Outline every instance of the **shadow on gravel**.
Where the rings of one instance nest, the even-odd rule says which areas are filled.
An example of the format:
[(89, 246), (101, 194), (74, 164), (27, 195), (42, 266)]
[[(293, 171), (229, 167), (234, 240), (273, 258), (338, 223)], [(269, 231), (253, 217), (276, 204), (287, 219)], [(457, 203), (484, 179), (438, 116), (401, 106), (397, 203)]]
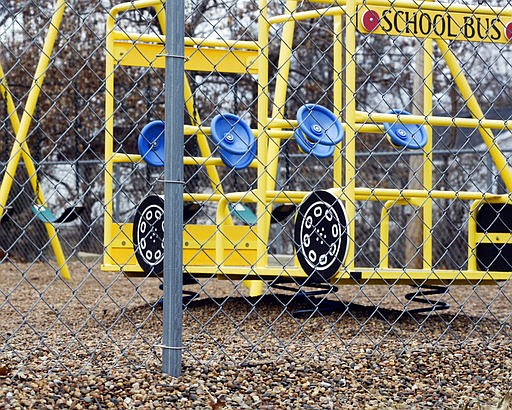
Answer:
[(266, 313), (274, 317), (285, 311), (300, 321), (326, 318), (331, 323), (337, 323), (344, 320), (355, 321), (361, 324), (365, 324), (372, 320), (390, 325), (403, 325), (408, 328), (417, 330), (420, 325), (422, 332), (436, 334), (438, 338), (440, 333), (453, 332), (459, 334), (462, 339), (473, 336), (488, 340), (496, 336), (511, 338), (512, 333), (510, 324), (499, 319), (490, 313), (486, 316), (474, 316), (465, 312), (450, 313), (437, 311), (427, 308), (404, 310), (365, 305), (357, 303), (346, 303), (342, 301), (317, 298), (307, 298), (295, 295), (274, 294), (260, 297), (245, 298), (241, 297), (234, 298), (200, 299), (191, 301), (186, 305), (186, 309), (193, 311), (200, 308), (215, 310), (222, 306), (222, 309), (246, 315), (262, 315)]
[[(463, 311), (452, 313), (433, 311), (418, 312), (360, 304), (314, 297), (307, 298), (299, 294), (285, 294), (277, 293), (256, 297), (224, 297), (214, 298), (202, 297), (184, 298), (184, 321), (191, 320), (195, 323), (246, 323), (267, 325), (271, 323), (282, 328), (306, 325), (321, 328), (335, 327), (340, 332), (364, 327), (372, 323), (376, 330), (382, 332), (400, 332), (403, 339), (408, 333), (411, 337), (419, 333), (431, 340), (440, 340), (449, 334), (448, 338), (453, 341), (463, 343), (469, 340), (491, 341), (512, 336), (511, 327), (506, 321), (502, 321), (491, 314), (474, 316)], [(123, 310), (123, 318), (134, 321), (138, 318), (148, 316), (148, 309), (156, 311), (161, 321), (162, 304), (158, 303), (150, 307), (149, 305), (128, 307)]]
[(215, 311), (221, 306), (225, 309), (247, 313), (256, 309), (260, 312), (269, 311), (276, 311), (280, 312), (285, 309), (292, 315), (298, 319), (319, 316), (342, 316), (347, 315), (354, 317), (379, 319), (389, 323), (404, 321), (420, 322), (424, 323), (427, 319), (452, 323), (456, 320), (464, 320), (470, 323), (491, 324), (502, 327), (506, 324), (493, 317), (472, 316), (465, 313), (454, 314), (450, 313), (442, 313), (434, 309), (424, 308), (404, 310), (364, 305), (357, 303), (348, 303), (338, 300), (323, 299), (316, 297), (309, 298), (299, 295), (274, 294), (258, 297), (197, 298), (185, 302), (184, 307), (189, 310), (195, 310), (201, 308), (210, 308)]

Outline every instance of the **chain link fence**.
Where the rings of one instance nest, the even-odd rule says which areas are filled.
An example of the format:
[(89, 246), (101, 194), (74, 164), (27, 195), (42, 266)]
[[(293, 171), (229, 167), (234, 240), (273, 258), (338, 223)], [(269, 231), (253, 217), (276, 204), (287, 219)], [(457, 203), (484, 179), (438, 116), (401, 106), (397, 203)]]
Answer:
[[(510, 47), (512, 12), (504, 2), (482, 3), (342, 2), (320, 3), (194, 0), (185, 4), (183, 259), (183, 357), (186, 366), (228, 363), (243, 366), (290, 361), (354, 360), (362, 354), (372, 357), (407, 354), (422, 348), (480, 346), (510, 353), (510, 341), (512, 238), (510, 143)], [(10, 374), (107, 373), (120, 369), (161, 368), (163, 315), (162, 306), (164, 170), (165, 58), (166, 2), (60, 1), (43, 3), (28, 1), (4, 1), (0, 6), (1, 173), (0, 202), (0, 359)], [(495, 392), (508, 390), (503, 384)]]

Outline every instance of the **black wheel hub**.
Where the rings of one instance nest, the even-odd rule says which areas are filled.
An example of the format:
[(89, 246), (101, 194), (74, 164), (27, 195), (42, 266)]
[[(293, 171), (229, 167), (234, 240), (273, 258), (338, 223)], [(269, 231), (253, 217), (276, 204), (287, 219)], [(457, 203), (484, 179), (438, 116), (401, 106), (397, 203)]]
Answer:
[(338, 198), (328, 191), (315, 191), (305, 198), (298, 208), (295, 224), (294, 239), (295, 251), (301, 267), (312, 281), (321, 282), (329, 281), (339, 270), (344, 261), (348, 248), (348, 220), (343, 204)]
[(153, 195), (144, 199), (138, 207), (135, 215), (133, 229), (133, 240), (136, 259), (146, 274), (160, 274), (163, 270), (164, 244), (164, 201), (160, 196)]

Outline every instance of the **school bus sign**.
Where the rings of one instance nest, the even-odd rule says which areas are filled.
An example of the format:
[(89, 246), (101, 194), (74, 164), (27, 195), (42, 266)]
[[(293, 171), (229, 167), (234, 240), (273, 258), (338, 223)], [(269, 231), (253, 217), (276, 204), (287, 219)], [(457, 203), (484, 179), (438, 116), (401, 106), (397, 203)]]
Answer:
[(358, 30), (364, 33), (369, 33), (407, 36), (423, 38), (441, 38), (445, 40), (455, 40), (481, 42), (508, 43), (512, 38), (512, 16), (501, 16), (494, 14), (479, 13), (478, 11), (470, 12), (465, 12), (429, 9), (408, 8), (377, 6), (361, 6), (358, 10)]

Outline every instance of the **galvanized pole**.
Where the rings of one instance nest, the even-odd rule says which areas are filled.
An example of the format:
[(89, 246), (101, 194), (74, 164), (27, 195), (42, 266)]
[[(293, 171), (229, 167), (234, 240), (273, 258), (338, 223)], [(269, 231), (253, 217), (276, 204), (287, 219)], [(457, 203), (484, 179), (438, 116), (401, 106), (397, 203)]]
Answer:
[(165, 215), (164, 226), (165, 235), (164, 242), (164, 290), (163, 313), (163, 372), (172, 376), (177, 377), (181, 375), (182, 349), (182, 292), (183, 278), (182, 267), (183, 199), (184, 103), (184, 0), (171, 0), (166, 2), (166, 62), (165, 85), (165, 177), (164, 192), (165, 196), (164, 211)]

